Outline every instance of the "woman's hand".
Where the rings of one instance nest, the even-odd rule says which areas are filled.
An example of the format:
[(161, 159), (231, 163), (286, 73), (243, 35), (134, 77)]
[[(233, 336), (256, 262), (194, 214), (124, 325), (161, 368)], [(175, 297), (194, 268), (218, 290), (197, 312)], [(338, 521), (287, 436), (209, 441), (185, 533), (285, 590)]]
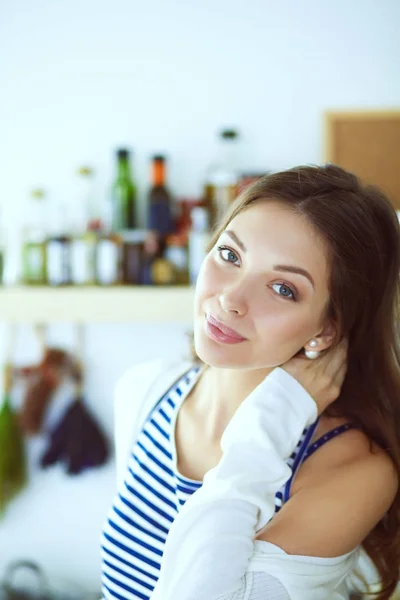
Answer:
[(348, 342), (344, 338), (339, 344), (323, 353), (319, 358), (312, 360), (302, 357), (295, 357), (280, 366), (296, 379), (314, 399), (317, 405), (319, 415), (332, 403), (338, 398), (346, 374), (347, 366), (347, 356)]

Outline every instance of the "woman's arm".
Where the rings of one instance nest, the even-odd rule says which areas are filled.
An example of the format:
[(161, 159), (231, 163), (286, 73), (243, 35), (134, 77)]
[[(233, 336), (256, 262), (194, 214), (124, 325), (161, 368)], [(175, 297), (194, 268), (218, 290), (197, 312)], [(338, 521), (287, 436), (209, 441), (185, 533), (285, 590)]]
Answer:
[(276, 368), (266, 378), (242, 403), (226, 428), (221, 439), (222, 457), (218, 465), (205, 475), (203, 486), (188, 500), (173, 523), (166, 542), (159, 580), (151, 597), (152, 600), (211, 600), (228, 597), (240, 590), (253, 549), (253, 537), (272, 517), (275, 509), (274, 502), (276, 493), (290, 477), (291, 471), (286, 462), (296, 445), (304, 428), (317, 418), (317, 406), (313, 399), (294, 378), (281, 368)]

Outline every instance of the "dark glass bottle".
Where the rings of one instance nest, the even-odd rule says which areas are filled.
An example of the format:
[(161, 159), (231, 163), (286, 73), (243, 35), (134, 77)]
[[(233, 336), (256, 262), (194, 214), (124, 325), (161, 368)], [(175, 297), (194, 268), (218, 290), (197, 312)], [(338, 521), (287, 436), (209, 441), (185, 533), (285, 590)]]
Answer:
[(130, 152), (126, 149), (119, 149), (117, 152), (117, 176), (113, 185), (112, 198), (111, 223), (107, 225), (111, 226), (111, 230), (117, 232), (121, 230), (132, 229), (136, 227), (136, 186), (131, 175), (130, 160)]
[(148, 233), (146, 230), (135, 230), (133, 231), (125, 231), (120, 234), (123, 242), (122, 257), (122, 276), (124, 284), (133, 285), (139, 285), (143, 283), (144, 243)]
[(164, 156), (157, 155), (152, 158), (152, 186), (149, 193), (148, 200), (148, 229), (155, 231), (161, 236), (165, 236), (172, 232), (174, 228), (172, 212), (172, 198), (166, 186), (166, 160)]

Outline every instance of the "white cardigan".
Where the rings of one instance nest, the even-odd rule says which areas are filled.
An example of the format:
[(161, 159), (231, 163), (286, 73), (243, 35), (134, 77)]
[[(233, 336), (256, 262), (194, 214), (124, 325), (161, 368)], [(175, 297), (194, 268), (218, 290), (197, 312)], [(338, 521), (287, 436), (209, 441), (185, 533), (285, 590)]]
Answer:
[[(283, 369), (276, 368), (240, 406), (224, 432), (221, 441), (223, 456), (219, 464), (206, 474), (202, 487), (194, 493), (180, 510), (170, 530), (165, 547), (159, 580), (150, 600), (211, 600), (219, 598), (246, 598), (235, 594), (243, 583), (245, 574), (265, 573), (282, 583), (291, 600), (347, 600), (349, 588), (357, 587), (352, 572), (355, 567), (369, 579), (377, 579), (367, 556), (358, 548), (348, 554), (333, 558), (326, 558), (289, 555), (273, 544), (252, 539), (252, 535), (266, 524), (274, 515), (274, 495), (289, 478), (291, 473), (286, 460), (295, 448), (303, 429), (314, 421), (317, 415), (316, 404), (300, 384)], [(192, 363), (176, 363), (160, 360), (134, 366), (118, 381), (115, 393), (115, 430), (117, 473), (118, 485), (122, 485), (126, 466), (132, 445), (149, 413), (161, 397), (190, 367)], [(268, 455), (268, 477), (266, 481), (265, 464)]]

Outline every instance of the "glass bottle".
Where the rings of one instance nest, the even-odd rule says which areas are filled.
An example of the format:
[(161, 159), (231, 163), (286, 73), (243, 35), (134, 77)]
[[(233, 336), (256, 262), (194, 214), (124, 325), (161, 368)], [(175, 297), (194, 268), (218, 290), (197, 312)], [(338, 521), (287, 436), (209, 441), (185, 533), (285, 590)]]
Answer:
[(122, 256), (122, 279), (124, 284), (129, 285), (140, 285), (143, 283), (144, 255), (144, 245), (148, 232), (145, 230), (141, 230), (137, 229), (132, 231), (124, 231), (119, 234), (122, 240), (123, 245)]
[(206, 177), (204, 192), (205, 205), (209, 213), (209, 225), (211, 230), (219, 222), (226, 212), (229, 206), (235, 198), (237, 194), (237, 186), (239, 178), (238, 173), (238, 152), (240, 147), (238, 143), (239, 135), (237, 131), (233, 129), (223, 129), (218, 136), (218, 149), (216, 159), (209, 168)]
[(172, 234), (168, 236), (166, 240), (165, 257), (168, 260), (174, 265), (175, 273), (174, 284), (180, 285), (189, 283), (188, 258), (188, 235), (184, 233), (179, 234)]
[(130, 152), (126, 149), (119, 149), (117, 152), (117, 176), (112, 189), (112, 201), (111, 212), (109, 220), (110, 222), (106, 224), (107, 228), (117, 232), (126, 229), (132, 229), (136, 227), (136, 186), (132, 178), (130, 164)]
[(123, 240), (120, 234), (108, 229), (97, 230), (97, 237), (95, 261), (96, 284), (105, 286), (120, 285), (123, 279), (122, 274), (123, 248)]
[(81, 167), (78, 171), (78, 177), (76, 193), (76, 198), (74, 198), (74, 209), (71, 218), (70, 262), (71, 278), (71, 283), (75, 285), (95, 285), (96, 277), (95, 265), (97, 236), (90, 224), (95, 222), (95, 197), (93, 183), (93, 171), (88, 167)]
[(166, 186), (166, 157), (159, 155), (152, 157), (152, 185), (148, 197), (148, 229), (155, 231), (162, 237), (168, 235), (173, 231), (172, 200), (171, 196)]
[(143, 243), (142, 264), (142, 285), (152, 285), (155, 283), (154, 278), (154, 274), (152, 270), (153, 265), (158, 259), (162, 258), (165, 247), (165, 240), (161, 239), (159, 235), (154, 230), (147, 230)]
[(152, 281), (153, 285), (174, 285), (176, 282), (176, 270), (174, 264), (170, 260), (165, 257), (160, 257), (153, 260), (151, 267), (151, 273)]
[(46, 258), (46, 229), (47, 209), (44, 190), (40, 189), (34, 189), (31, 193), (26, 209), (26, 220), (22, 235), (22, 281), (26, 284), (45, 284), (47, 279)]
[(50, 286), (64, 286), (71, 284), (71, 274), (70, 243), (71, 239), (68, 230), (68, 223), (65, 222), (66, 208), (62, 203), (57, 206), (53, 206), (52, 222), (48, 239), (47, 237), (46, 250), (47, 281)]

